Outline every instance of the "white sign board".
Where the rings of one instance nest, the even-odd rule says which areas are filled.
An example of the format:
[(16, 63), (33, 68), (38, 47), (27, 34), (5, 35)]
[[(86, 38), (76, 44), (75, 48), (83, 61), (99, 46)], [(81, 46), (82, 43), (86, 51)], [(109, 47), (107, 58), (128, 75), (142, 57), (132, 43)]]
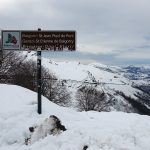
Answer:
[(5, 50), (20, 50), (20, 31), (2, 31), (2, 49)]

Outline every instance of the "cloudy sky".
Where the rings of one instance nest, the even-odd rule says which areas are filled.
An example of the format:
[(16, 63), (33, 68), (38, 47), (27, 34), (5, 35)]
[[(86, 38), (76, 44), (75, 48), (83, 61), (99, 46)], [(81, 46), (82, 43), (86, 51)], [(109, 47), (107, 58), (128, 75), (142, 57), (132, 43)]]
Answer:
[(69, 59), (69, 58), (73, 60), (78, 58), (90, 62), (97, 61), (109, 64), (116, 64), (120, 65), (129, 64), (150, 64), (150, 0), (58, 0), (0, 0), (0, 29), (5, 30), (9, 29), (16, 30), (37, 30), (39, 27), (44, 30), (76, 30), (77, 34), (77, 52), (72, 54), (68, 53), (58, 54), (47, 54), (52, 58), (63, 59), (61, 58)]

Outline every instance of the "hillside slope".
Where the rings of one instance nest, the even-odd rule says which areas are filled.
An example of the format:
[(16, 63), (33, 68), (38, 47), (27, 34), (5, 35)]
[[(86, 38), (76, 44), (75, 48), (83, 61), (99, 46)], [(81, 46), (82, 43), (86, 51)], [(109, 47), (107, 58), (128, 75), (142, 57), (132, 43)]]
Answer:
[(127, 96), (136, 99), (135, 94), (140, 93), (142, 93), (142, 91), (138, 89), (133, 87), (133, 81), (129, 80), (128, 78), (124, 77), (124, 73), (122, 69), (118, 67), (112, 66), (114, 67), (105, 66), (107, 65), (97, 64), (91, 64), (87, 65), (81, 64), (77, 62), (53, 62), (47, 59), (43, 59), (42, 61), (44, 66), (57, 76), (57, 78), (63, 82), (68, 88), (72, 93), (73, 97), (72, 98), (74, 102), (76, 98), (74, 96), (78, 89), (85, 86), (93, 86), (97, 89), (105, 92), (106, 93), (110, 94), (114, 97), (115, 101), (115, 102), (112, 108), (109, 108), (112, 110), (128, 112), (137, 112), (137, 110), (123, 97), (118, 93), (120, 92), (124, 93)]
[[(112, 97), (114, 101), (112, 105), (108, 107), (107, 111), (114, 111), (133, 112), (137, 112), (137, 113), (150, 115), (150, 102), (149, 98), (150, 96), (149, 91), (149, 87), (148, 85), (150, 84), (148, 80), (142, 80), (142, 78), (137, 78), (140, 80), (134, 80), (130, 78), (131, 72), (133, 73), (135, 69), (133, 67), (125, 68), (123, 68), (115, 66), (110, 66), (98, 63), (88, 64), (82, 64), (79, 62), (55, 62), (48, 59), (42, 57), (42, 65), (46, 68), (57, 77), (58, 80), (62, 82), (62, 85), (65, 85), (70, 93), (71, 97), (70, 102), (71, 100), (72, 106), (76, 109), (78, 109), (77, 104), (77, 100), (76, 95), (77, 91), (86, 86), (87, 87), (93, 87), (99, 91), (103, 91), (107, 95)], [(36, 55), (32, 53), (25, 53), (27, 59), (31, 59), (36, 61)], [(145, 71), (145, 69), (143, 73), (147, 73), (149, 71)], [(50, 79), (46, 79), (45, 81), (47, 80), (48, 81)], [(141, 70), (143, 71), (143, 69), (139, 69)]]
[[(26, 149), (35, 150), (43, 150), (47, 149), (60, 150), (82, 150), (85, 145), (89, 146), (87, 150), (149, 150), (150, 144), (150, 116), (142, 116), (137, 114), (129, 113), (130, 114), (119, 112), (100, 112), (102, 113), (92, 111), (88, 112), (77, 112), (73, 110), (66, 108), (58, 106), (52, 103), (48, 100), (46, 98), (42, 97), (43, 114), (39, 116), (36, 112), (37, 106), (37, 94), (27, 89), (18, 86), (10, 85), (0, 84), (0, 127), (1, 131), (0, 140), (0, 144), (1, 150), (28, 150)], [(24, 145), (24, 139), (29, 126), (39, 123), (50, 115), (55, 115), (59, 117), (64, 125), (65, 125), (68, 130), (57, 136), (50, 135), (45, 138), (38, 141), (33, 144), (28, 146)]]

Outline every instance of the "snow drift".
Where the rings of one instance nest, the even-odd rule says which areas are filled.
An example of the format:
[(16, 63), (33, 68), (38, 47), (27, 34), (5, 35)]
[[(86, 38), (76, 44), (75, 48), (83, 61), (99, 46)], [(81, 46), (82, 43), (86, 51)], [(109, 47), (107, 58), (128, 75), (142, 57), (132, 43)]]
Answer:
[[(0, 150), (28, 150), (26, 149), (34, 150), (44, 150), (48, 149), (57, 150), (82, 150), (85, 145), (87, 145), (89, 150), (149, 150), (150, 146), (150, 117), (131, 113), (115, 112), (100, 112), (102, 113), (92, 111), (88, 112), (77, 112), (71, 109), (58, 106), (52, 103), (48, 100), (42, 96), (42, 104), (43, 112), (41, 116), (36, 113), (37, 109), (37, 95), (36, 93), (24, 88), (12, 85), (8, 85), (0, 84), (0, 127), (1, 131), (0, 138)], [(29, 126), (37, 124), (41, 122), (50, 115), (55, 115), (59, 117), (67, 129), (68, 130), (57, 136), (50, 135), (45, 138), (40, 140), (29, 146), (24, 145), (24, 139), (28, 130)]]

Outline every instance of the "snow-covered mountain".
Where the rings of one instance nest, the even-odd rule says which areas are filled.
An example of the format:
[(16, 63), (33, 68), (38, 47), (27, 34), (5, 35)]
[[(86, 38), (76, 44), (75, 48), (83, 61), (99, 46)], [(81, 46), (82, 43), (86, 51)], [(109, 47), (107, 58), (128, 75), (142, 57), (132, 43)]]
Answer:
[[(1, 131), (0, 138), (0, 150), (45, 150), (49, 149), (56, 150), (83, 150), (83, 147), (88, 146), (87, 150), (149, 150), (150, 146), (150, 117), (131, 113), (115, 112), (96, 112), (92, 111), (86, 112), (77, 112), (69, 108), (61, 107), (51, 102), (43, 96), (42, 99), (42, 104), (43, 112), (41, 116), (36, 113), (37, 109), (37, 93), (31, 91), (27, 89), (14, 85), (10, 85), (0, 84), (0, 127)], [(68, 130), (58, 135), (50, 135), (30, 145), (25, 145), (25, 138), (29, 127), (33, 125), (41, 123), (45, 119), (51, 115), (55, 115), (60, 119), (67, 129)]]
[[(143, 114), (149, 114), (150, 116), (150, 97), (149, 88), (150, 90), (149, 71), (150, 67), (149, 66), (137, 67), (132, 66), (126, 67), (110, 66), (98, 63), (87, 64), (83, 64), (79, 62), (70, 62), (72, 61), (64, 62), (55, 62), (49, 59), (43, 58), (42, 59), (42, 65), (49, 70), (66, 86), (68, 90), (71, 94), (72, 100), (71, 98), (73, 108), (74, 107), (76, 107), (76, 99), (75, 97), (77, 90), (84, 86), (91, 85), (98, 90), (103, 91), (107, 94), (111, 95), (114, 99), (114, 103), (112, 107), (108, 108), (112, 111), (117, 110), (115, 111), (132, 112), (137, 112)], [(25, 53), (28, 59), (36, 60), (37, 59), (35, 54), (31, 53)], [(131, 76), (137, 76), (136, 81), (135, 78), (131, 78)]]
[(144, 66), (128, 66), (124, 68), (126, 70), (128, 77), (132, 80), (141, 80), (150, 81), (150, 65), (146, 65)]

